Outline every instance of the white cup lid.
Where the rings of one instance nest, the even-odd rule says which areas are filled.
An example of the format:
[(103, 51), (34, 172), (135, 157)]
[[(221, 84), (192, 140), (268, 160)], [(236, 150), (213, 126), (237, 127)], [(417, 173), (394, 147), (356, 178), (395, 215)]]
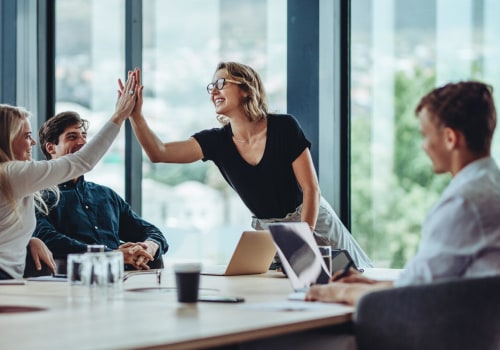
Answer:
[(174, 263), (173, 268), (174, 272), (200, 272), (201, 270), (201, 263), (195, 262), (187, 262), (183, 263)]

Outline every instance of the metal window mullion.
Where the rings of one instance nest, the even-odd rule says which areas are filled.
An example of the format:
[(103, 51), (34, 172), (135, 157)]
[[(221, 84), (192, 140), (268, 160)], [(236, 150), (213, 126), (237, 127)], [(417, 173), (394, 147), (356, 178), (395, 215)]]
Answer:
[(350, 98), (350, 18), (350, 0), (338, 0), (338, 26), (338, 46), (337, 44), (339, 65), (338, 70), (338, 90), (335, 95), (339, 98), (340, 146), (340, 162), (338, 170), (340, 174), (340, 180), (339, 187), (341, 208), (339, 214), (345, 226), (351, 230), (351, 203), (350, 199), (351, 195), (351, 166), (350, 161), (351, 157), (350, 152), (351, 147), (350, 128), (350, 121), (351, 115), (350, 107), (351, 103)]
[(2, 53), (0, 59), (0, 103), (16, 104), (16, 90), (17, 82), (16, 75), (17, 67), (16, 63), (17, 53), (17, 0), (2, 0), (0, 3), (0, 47)]
[[(125, 198), (130, 204), (133, 209), (140, 215), (142, 211), (142, 153), (141, 148), (134, 135), (130, 124), (127, 120), (125, 127)], [(126, 0), (125, 7), (125, 77), (127, 72), (135, 67), (142, 68), (142, 0)]]

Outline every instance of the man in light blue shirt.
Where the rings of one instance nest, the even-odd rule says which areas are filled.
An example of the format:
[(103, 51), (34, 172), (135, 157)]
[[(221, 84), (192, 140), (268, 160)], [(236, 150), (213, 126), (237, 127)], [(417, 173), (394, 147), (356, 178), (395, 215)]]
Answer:
[[(451, 173), (453, 179), (444, 191), (439, 201), (430, 211), (423, 225), (421, 242), (416, 256), (408, 262), (399, 279), (394, 282), (373, 280), (352, 272), (347, 276), (326, 285), (312, 286), (305, 299), (332, 302), (340, 302), (354, 305), (364, 294), (377, 290), (400, 286), (428, 283), (434, 281), (460, 277), (477, 277), (491, 275), (500, 275), (500, 221), (498, 217), (500, 210), (500, 171), (490, 152), (493, 135), (496, 125), (496, 114), (491, 87), (482, 83), (469, 81), (446, 85), (432, 91), (422, 98), (416, 109), (416, 114), (419, 119), (423, 141), (422, 147), (432, 161), (434, 173)], [(332, 281), (338, 278), (335, 274)]]

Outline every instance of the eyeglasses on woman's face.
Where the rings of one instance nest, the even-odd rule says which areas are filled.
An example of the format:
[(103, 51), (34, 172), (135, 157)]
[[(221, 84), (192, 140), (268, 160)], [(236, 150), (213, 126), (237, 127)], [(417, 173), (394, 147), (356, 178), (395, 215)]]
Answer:
[(223, 78), (219, 78), (221, 79), (217, 79), (214, 83), (209, 83), (207, 86), (207, 91), (210, 95), (212, 93), (214, 89), (221, 90), (223, 89), (226, 83), (242, 84), (243, 83), (234, 80)]

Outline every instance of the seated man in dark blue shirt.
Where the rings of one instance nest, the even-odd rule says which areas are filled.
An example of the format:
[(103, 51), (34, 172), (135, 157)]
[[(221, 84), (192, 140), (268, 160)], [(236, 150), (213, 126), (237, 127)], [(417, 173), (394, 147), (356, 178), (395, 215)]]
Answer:
[[(158, 228), (140, 218), (120, 196), (110, 188), (91, 182), (85, 181), (83, 176), (59, 185), (60, 198), (56, 206), (51, 209), (48, 216), (37, 212), (37, 223), (33, 236), (42, 239), (56, 258), (65, 259), (68, 254), (86, 252), (89, 245), (104, 245), (106, 251), (119, 250), (123, 252), (126, 268), (145, 269), (152, 267), (162, 267), (162, 256), (168, 249), (166, 238)], [(75, 112), (62, 112), (46, 121), (39, 130), (39, 143), (42, 151), (47, 159), (54, 159), (77, 151), (86, 144), (88, 124), (87, 120), (83, 119)]]

